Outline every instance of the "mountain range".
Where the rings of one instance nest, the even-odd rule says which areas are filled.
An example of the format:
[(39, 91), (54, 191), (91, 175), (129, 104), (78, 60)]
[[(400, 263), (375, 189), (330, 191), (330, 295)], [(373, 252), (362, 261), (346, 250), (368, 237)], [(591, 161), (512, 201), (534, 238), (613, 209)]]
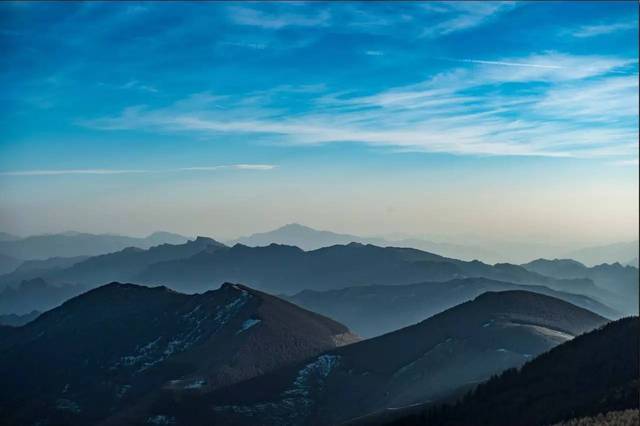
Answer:
[(186, 242), (189, 238), (179, 235), (166, 232), (157, 232), (143, 238), (106, 234), (101, 235), (75, 232), (67, 232), (59, 234), (50, 234), (31, 236), (23, 238), (6, 238), (0, 239), (0, 254), (23, 260), (44, 259), (56, 257), (92, 256), (117, 251), (129, 247), (148, 248), (162, 243), (179, 244)]
[(341, 289), (324, 291), (305, 290), (285, 299), (302, 307), (335, 319), (346, 325), (357, 334), (367, 338), (387, 333), (413, 324), (459, 304), (473, 299), (483, 293), (491, 291), (523, 290), (555, 297), (596, 313), (610, 319), (620, 318), (620, 314), (603, 304), (585, 296), (553, 290), (544, 286), (520, 285), (483, 278), (465, 278), (442, 282), (428, 282), (406, 285), (378, 285), (351, 287)]
[(287, 364), (303, 360), (357, 339), (345, 326), (282, 300), (240, 285), (226, 283), (220, 289), (194, 295), (177, 293), (164, 287), (151, 288), (129, 284), (111, 283), (72, 299), (21, 327), (0, 327), (0, 375), (3, 379), (0, 395), (0, 423), (7, 425), (42, 424), (95, 424), (99, 420), (133, 407), (145, 407), (148, 399), (165, 391), (177, 396), (209, 391), (263, 374)]
[[(409, 248), (383, 247), (353, 243), (306, 251), (296, 247), (273, 244), (263, 247), (250, 247), (239, 244), (230, 247), (209, 238), (200, 237), (182, 244), (164, 244), (147, 249), (129, 248), (107, 254), (89, 257), (58, 258), (27, 262), (11, 273), (0, 277), (0, 313), (25, 313), (35, 310), (46, 310), (83, 291), (114, 281), (164, 285), (182, 292), (202, 292), (226, 282), (246, 282), (258, 289), (274, 294), (294, 295), (305, 289), (319, 292), (358, 286), (383, 285), (406, 285), (424, 282), (440, 282), (469, 278), (483, 278), (512, 284), (548, 287), (541, 292), (555, 291), (586, 296), (594, 302), (584, 300), (597, 312), (611, 318), (637, 313), (636, 301), (638, 269), (617, 264), (589, 268), (576, 262), (569, 271), (564, 271), (561, 261), (536, 261), (522, 266), (502, 263), (491, 265), (476, 261), (463, 261)], [(478, 295), (472, 292), (463, 297), (451, 299), (447, 307)], [(401, 314), (397, 324), (407, 325)], [(410, 309), (408, 305), (398, 309)], [(436, 313), (433, 309), (425, 314)]]
[(293, 222), (268, 232), (257, 233), (229, 241), (228, 246), (238, 243), (249, 246), (266, 246), (273, 243), (300, 247), (304, 250), (313, 250), (334, 245), (343, 245), (353, 242), (383, 246), (415, 248), (445, 256), (465, 260), (479, 260), (489, 263), (503, 262), (522, 263), (541, 256), (551, 256), (572, 258), (591, 266), (606, 263), (616, 263), (630, 264), (639, 258), (639, 244), (637, 240), (600, 246), (588, 247), (578, 249), (567, 246), (555, 246), (550, 244), (494, 241), (481, 241), (477, 239), (463, 239), (462, 242), (442, 241), (437, 242), (427, 238), (402, 236), (388, 237), (371, 237), (337, 233), (329, 231), (319, 230)]
[(448, 398), (508, 368), (519, 366), (538, 355), (583, 333), (603, 325), (607, 320), (591, 312), (551, 297), (523, 291), (506, 291), (482, 295), (412, 326), (378, 337), (351, 344), (234, 385), (210, 392), (203, 392), (188, 398), (178, 398), (166, 391), (136, 416), (129, 419), (129, 424), (143, 424), (150, 419), (160, 419), (186, 425), (222, 424), (229, 425), (334, 425), (375, 411)]

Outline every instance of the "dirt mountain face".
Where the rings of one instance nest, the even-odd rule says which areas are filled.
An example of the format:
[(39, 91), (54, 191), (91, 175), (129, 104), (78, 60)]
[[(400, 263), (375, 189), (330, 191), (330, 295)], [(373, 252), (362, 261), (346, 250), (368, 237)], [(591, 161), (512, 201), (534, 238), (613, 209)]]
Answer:
[(484, 293), (474, 300), (457, 306), (413, 326), (321, 354), (253, 379), (187, 399), (177, 399), (167, 393), (150, 405), (144, 414), (132, 420), (132, 424), (143, 424), (150, 419), (160, 418), (183, 425), (215, 424), (244, 425), (333, 425), (377, 411), (443, 399), (479, 383), (508, 368), (519, 366), (536, 356), (582, 333), (606, 323), (606, 319), (586, 310), (554, 298), (524, 291)]
[(192, 295), (181, 294), (163, 287), (152, 288), (128, 284), (113, 283), (85, 293), (42, 315), (34, 321), (22, 327), (3, 327), (0, 331), (0, 371), (4, 384), (0, 393), (0, 424), (18, 425), (46, 422), (53, 424), (94, 424), (115, 413), (125, 413), (155, 393), (166, 392), (177, 396), (210, 391), (263, 374), (288, 364), (297, 362), (358, 339), (345, 326), (282, 300), (240, 285), (226, 283), (218, 290)]

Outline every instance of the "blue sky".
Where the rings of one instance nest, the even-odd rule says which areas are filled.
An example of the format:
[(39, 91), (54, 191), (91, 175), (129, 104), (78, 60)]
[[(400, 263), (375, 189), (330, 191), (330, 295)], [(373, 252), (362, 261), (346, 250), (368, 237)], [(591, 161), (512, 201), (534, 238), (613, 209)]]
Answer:
[(0, 97), (0, 158), (0, 228), (19, 233), (50, 232), (74, 228), (104, 232), (143, 233), (158, 229), (231, 236), (295, 221), (326, 228), (363, 233), (498, 234), (502, 238), (553, 238), (607, 241), (637, 237), (638, 201), (638, 4), (634, 2), (429, 3), (285, 2), (257, 3), (4, 3), (0, 4)]

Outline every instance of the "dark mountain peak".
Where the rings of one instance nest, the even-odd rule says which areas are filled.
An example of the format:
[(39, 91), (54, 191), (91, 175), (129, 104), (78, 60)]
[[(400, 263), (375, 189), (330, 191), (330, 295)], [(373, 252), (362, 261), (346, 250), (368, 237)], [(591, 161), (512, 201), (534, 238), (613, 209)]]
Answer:
[[(0, 390), (0, 404), (3, 408), (2, 418), (18, 419), (7, 424), (31, 424), (46, 417), (53, 424), (95, 424), (115, 412), (129, 415), (127, 408), (146, 410), (146, 401), (166, 395), (180, 399), (182, 394), (193, 395), (227, 386), (318, 355), (353, 339), (345, 326), (325, 317), (242, 285), (227, 282), (219, 289), (200, 294), (177, 293), (164, 287), (146, 287), (128, 283), (112, 282), (74, 298), (43, 314), (36, 320), (22, 327), (0, 329), (0, 374), (6, 387)], [(59, 411), (61, 399), (79, 408), (71, 414)], [(31, 401), (38, 401), (38, 410), (23, 410)], [(119, 419), (112, 424), (133, 424), (127, 419)], [(8, 400), (19, 402), (6, 410)], [(46, 378), (37, 371), (47, 371)]]
[(130, 247), (126, 247), (120, 252), (129, 254), (131, 253), (135, 253), (144, 252), (145, 250), (141, 248), (132, 246)]
[(226, 282), (221, 285), (220, 290), (228, 291), (241, 292), (255, 292), (255, 290), (251, 289), (251, 288), (241, 284), (234, 283), (228, 282)]
[(192, 244), (194, 243), (204, 245), (223, 245), (223, 244), (211, 238), (202, 236), (198, 236), (193, 240), (188, 242), (187, 244), (191, 243)]
[(275, 231), (307, 231), (318, 232), (315, 229), (298, 223), (290, 223), (276, 229)]

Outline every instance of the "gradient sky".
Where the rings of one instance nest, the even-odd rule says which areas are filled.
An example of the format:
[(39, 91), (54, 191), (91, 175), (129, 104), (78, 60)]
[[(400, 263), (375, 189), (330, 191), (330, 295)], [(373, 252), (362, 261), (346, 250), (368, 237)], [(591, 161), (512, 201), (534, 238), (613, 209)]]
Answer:
[(140, 234), (161, 230), (228, 238), (295, 222), (337, 231), (371, 235), (395, 232), (444, 236), (474, 235), (486, 238), (554, 242), (611, 242), (638, 238), (638, 2), (426, 3), (110, 3), (4, 3), (0, 4), (0, 212), (0, 230), (20, 234), (70, 230)]

